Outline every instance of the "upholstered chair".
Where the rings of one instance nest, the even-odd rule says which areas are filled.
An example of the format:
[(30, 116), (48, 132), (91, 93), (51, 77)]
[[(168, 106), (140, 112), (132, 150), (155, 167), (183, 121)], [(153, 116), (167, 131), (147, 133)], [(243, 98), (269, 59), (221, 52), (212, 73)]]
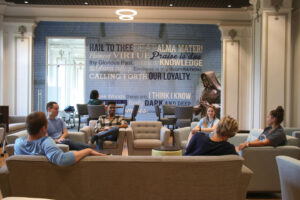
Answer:
[(127, 134), (128, 151), (128, 155), (151, 155), (153, 147), (154, 148), (158, 148), (162, 146), (168, 147), (169, 143), (170, 130), (165, 127), (163, 127), (162, 122), (156, 121), (133, 121), (128, 129)]

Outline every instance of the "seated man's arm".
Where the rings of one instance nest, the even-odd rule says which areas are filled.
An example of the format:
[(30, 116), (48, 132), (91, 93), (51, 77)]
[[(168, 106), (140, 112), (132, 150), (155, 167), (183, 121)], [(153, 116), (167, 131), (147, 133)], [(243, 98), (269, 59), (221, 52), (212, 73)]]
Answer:
[(62, 133), (61, 137), (56, 141), (59, 142), (67, 138), (68, 136), (68, 132), (67, 128), (64, 128), (62, 132)]
[(84, 149), (79, 151), (73, 151), (75, 158), (75, 162), (76, 162), (80, 161), (83, 158), (89, 155), (101, 156), (105, 156), (107, 154), (103, 154), (96, 151), (90, 148), (86, 148), (88, 149)]
[(47, 138), (43, 144), (43, 148), (45, 153), (45, 155), (50, 162), (60, 166), (68, 166), (73, 164), (77, 162), (83, 158), (88, 155), (95, 155), (102, 156), (106, 154), (99, 153), (91, 149), (90, 148), (79, 151), (74, 151), (66, 152), (64, 153), (55, 143), (51, 138)]

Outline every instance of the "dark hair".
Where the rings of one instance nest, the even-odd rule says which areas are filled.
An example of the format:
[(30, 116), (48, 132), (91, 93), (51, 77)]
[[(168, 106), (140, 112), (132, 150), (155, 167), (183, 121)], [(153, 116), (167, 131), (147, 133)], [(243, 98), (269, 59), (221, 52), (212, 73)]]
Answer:
[(90, 93), (90, 99), (97, 99), (99, 96), (99, 94), (97, 90), (92, 90)]
[(49, 108), (53, 108), (53, 105), (56, 104), (57, 104), (57, 102), (51, 101), (52, 102), (48, 102), (46, 106), (47, 112)]
[(37, 135), (43, 126), (47, 126), (48, 121), (47, 120), (45, 113), (41, 112), (34, 112), (30, 114), (26, 117), (26, 128), (30, 136), (31, 135)]
[(116, 102), (112, 101), (110, 101), (110, 103), (109, 101), (107, 105), (116, 105)]
[(270, 115), (274, 118), (276, 118), (276, 122), (277, 124), (281, 124), (282, 120), (283, 122), (284, 116), (284, 110), (282, 106), (278, 106), (275, 110), (270, 111)]

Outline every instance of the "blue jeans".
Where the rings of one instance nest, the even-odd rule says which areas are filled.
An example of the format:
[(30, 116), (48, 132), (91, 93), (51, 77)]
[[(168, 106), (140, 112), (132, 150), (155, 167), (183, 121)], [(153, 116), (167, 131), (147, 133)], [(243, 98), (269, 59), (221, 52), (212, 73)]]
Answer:
[(70, 150), (80, 150), (88, 148), (89, 148), (91, 147), (87, 144), (79, 142), (73, 141), (69, 140), (71, 139), (66, 139), (62, 141), (61, 140), (60, 144), (64, 144), (68, 145)]
[(112, 127), (111, 129), (104, 131), (98, 133), (97, 136), (96, 145), (97, 143), (97, 150), (103, 150), (103, 145), (105, 140), (116, 141), (117, 141), (118, 136), (119, 132), (119, 128), (117, 127)]

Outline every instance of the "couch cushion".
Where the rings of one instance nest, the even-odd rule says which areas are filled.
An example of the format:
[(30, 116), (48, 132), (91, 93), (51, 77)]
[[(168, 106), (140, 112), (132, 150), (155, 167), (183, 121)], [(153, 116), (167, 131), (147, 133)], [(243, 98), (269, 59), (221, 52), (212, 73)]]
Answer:
[(117, 148), (117, 142), (115, 141), (111, 141), (108, 140), (104, 141), (104, 149), (109, 148)]
[(160, 140), (156, 139), (138, 139), (134, 140), (134, 147), (137, 148), (152, 148), (159, 147), (163, 144), (162, 143)]
[(26, 127), (25, 122), (21, 122), (23, 123), (15, 123), (9, 124), (9, 132), (15, 132), (19, 130), (24, 130)]
[(136, 139), (159, 139), (160, 137), (160, 130), (162, 126), (162, 123), (160, 122), (131, 122), (131, 126), (133, 131), (134, 137)]

